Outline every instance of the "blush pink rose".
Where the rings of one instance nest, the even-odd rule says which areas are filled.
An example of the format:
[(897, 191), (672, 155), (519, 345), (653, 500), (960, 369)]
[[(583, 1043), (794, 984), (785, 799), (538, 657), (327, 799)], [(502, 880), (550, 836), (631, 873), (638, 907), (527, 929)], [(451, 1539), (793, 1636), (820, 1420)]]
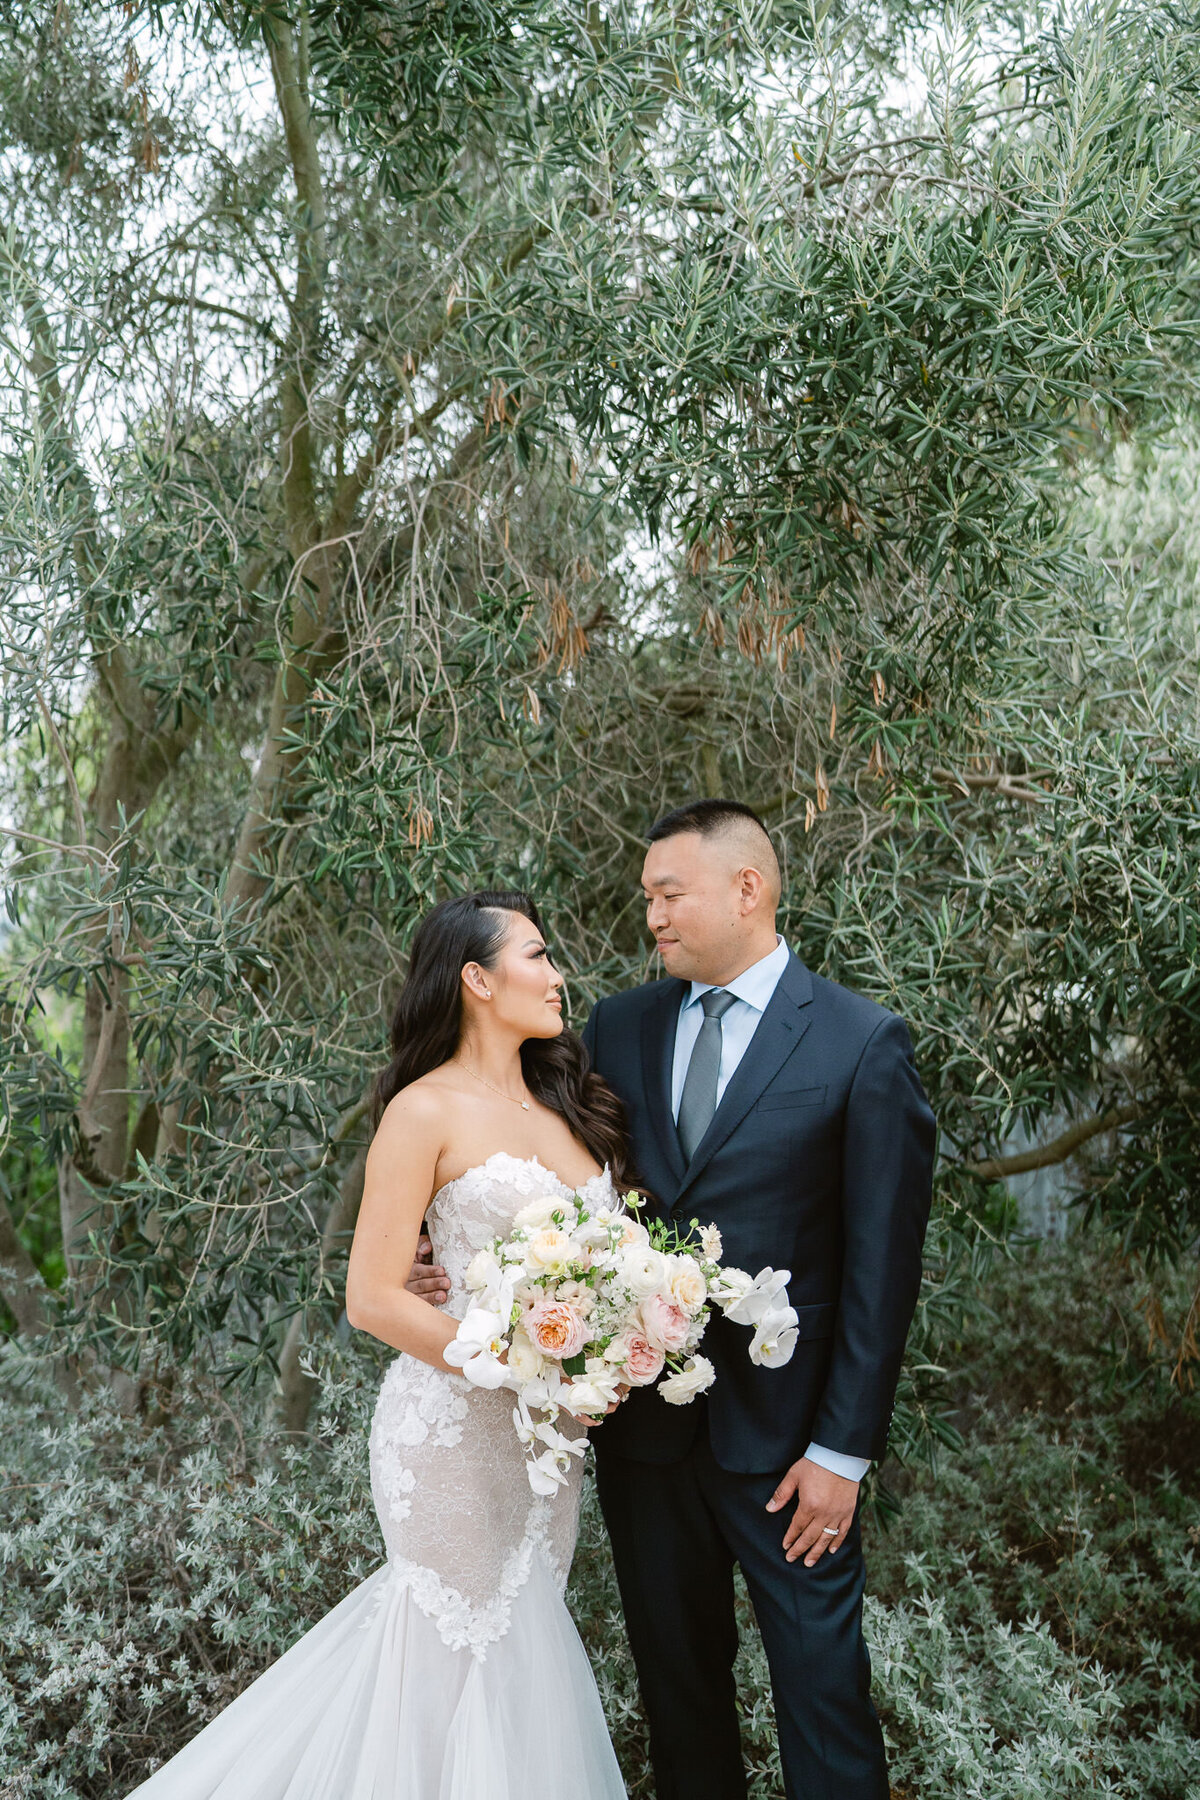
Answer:
[(587, 1324), (578, 1309), (566, 1302), (542, 1298), (535, 1303), (526, 1315), (523, 1322), (525, 1331), (542, 1355), (561, 1361), (572, 1358), (582, 1351), (588, 1339)]
[(650, 1344), (668, 1354), (681, 1350), (685, 1344), (691, 1328), (691, 1322), (686, 1312), (666, 1295), (655, 1292), (641, 1303), (641, 1316), (645, 1335)]
[(664, 1366), (664, 1356), (662, 1350), (651, 1344), (644, 1334), (632, 1329), (622, 1337), (621, 1342), (625, 1353), (622, 1368), (623, 1378), (633, 1387), (652, 1384), (658, 1377)]

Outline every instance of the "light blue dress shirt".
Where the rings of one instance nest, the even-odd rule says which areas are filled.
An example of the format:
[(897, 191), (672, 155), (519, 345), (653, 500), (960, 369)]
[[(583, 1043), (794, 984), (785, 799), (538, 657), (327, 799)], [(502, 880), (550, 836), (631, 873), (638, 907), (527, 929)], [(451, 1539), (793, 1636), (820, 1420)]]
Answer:
[[(733, 1074), (742, 1059), (789, 960), (789, 949), (780, 937), (774, 950), (725, 985), (725, 991), (734, 995), (736, 1002), (722, 1017), (722, 1050), (717, 1086), (718, 1106)], [(672, 1071), (672, 1113), (677, 1122), (687, 1068), (705, 1015), (699, 1001), (714, 985), (693, 981), (681, 1008), (677, 1022)], [(810, 1442), (804, 1457), (847, 1479), (860, 1482), (869, 1467), (869, 1460), (842, 1454)]]

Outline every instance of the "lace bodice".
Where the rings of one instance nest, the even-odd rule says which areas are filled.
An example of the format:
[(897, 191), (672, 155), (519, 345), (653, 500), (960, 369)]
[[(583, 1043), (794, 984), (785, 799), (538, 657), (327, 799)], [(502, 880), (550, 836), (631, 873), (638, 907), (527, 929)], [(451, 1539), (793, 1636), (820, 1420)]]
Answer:
[[(575, 1191), (536, 1158), (520, 1158), (501, 1150), (445, 1185), (432, 1199), (426, 1213), (435, 1262), (444, 1267), (451, 1282), (451, 1293), (446, 1310), (456, 1317), (463, 1317), (469, 1297), (464, 1286), (465, 1270), (476, 1252), (497, 1236), (506, 1235), (517, 1212), (535, 1198), (548, 1194), (568, 1195)], [(578, 1191), (590, 1193), (600, 1184), (613, 1188), (607, 1169), (590, 1178)]]
[[(561, 1589), (565, 1584), (576, 1537), (581, 1464), (574, 1459), (570, 1483), (550, 1499), (535, 1499), (528, 1485), (523, 1451), (513, 1428), (511, 1393), (474, 1388), (464, 1379), (401, 1354), (386, 1373), (370, 1432), (372, 1490), (394, 1577), (408, 1586), (421, 1610), (436, 1620), (442, 1639), (452, 1648), (470, 1648), (479, 1658), (506, 1631), (512, 1600), (525, 1582), (535, 1555), (547, 1561)], [(537, 1160), (499, 1151), (442, 1187), (426, 1209), (434, 1257), (446, 1270), (452, 1286), (446, 1312), (462, 1318), (469, 1300), (463, 1279), (470, 1260), (490, 1239), (507, 1233), (517, 1212), (535, 1197), (575, 1191)], [(602, 1184), (615, 1195), (607, 1169), (590, 1179), (583, 1192)], [(564, 1418), (559, 1425), (570, 1435), (585, 1429)]]

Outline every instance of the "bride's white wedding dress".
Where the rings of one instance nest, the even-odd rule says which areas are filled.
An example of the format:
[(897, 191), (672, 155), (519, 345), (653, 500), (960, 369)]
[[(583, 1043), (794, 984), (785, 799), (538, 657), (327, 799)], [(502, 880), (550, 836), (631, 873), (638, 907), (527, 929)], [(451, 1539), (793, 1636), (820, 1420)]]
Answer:
[[(177, 1755), (135, 1790), (141, 1800), (626, 1800), (590, 1666), (562, 1597), (577, 1532), (581, 1461), (572, 1457), (569, 1483), (548, 1500), (533, 1497), (512, 1420), (512, 1395), (473, 1388), (463, 1379), (401, 1354), (386, 1374), (375, 1409), (370, 1440), (370, 1481), (389, 1560), (302, 1638)], [(441, 1188), (427, 1211), (435, 1256), (451, 1278), (450, 1314), (461, 1317), (466, 1307), (465, 1268), (479, 1246), (508, 1230), (514, 1214), (536, 1194), (571, 1191), (538, 1162), (500, 1152)], [(589, 1183), (612, 1185), (607, 1172)]]

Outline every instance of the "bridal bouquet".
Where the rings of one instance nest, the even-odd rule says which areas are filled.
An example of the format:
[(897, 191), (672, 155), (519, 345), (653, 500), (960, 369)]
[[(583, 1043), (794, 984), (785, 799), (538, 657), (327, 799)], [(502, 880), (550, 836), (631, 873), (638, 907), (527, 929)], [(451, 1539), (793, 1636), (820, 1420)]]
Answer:
[(786, 1300), (790, 1271), (765, 1269), (755, 1276), (721, 1264), (722, 1240), (715, 1226), (700, 1227), (694, 1240), (656, 1220), (641, 1223), (639, 1196), (628, 1194), (623, 1205), (594, 1206), (578, 1194), (537, 1198), (518, 1211), (509, 1236), (495, 1239), (475, 1255), (465, 1274), (472, 1301), (444, 1358), (476, 1386), (515, 1391), (514, 1425), (527, 1454), (529, 1481), (535, 1493), (548, 1496), (567, 1479), (570, 1458), (586, 1451), (586, 1438), (568, 1439), (557, 1427), (560, 1411), (598, 1419), (631, 1388), (660, 1382), (659, 1392), (668, 1403), (685, 1404), (713, 1384), (713, 1363), (695, 1353), (714, 1305), (731, 1321), (754, 1328), (747, 1351), (755, 1365), (781, 1366), (790, 1360), (796, 1341), (797, 1316)]

